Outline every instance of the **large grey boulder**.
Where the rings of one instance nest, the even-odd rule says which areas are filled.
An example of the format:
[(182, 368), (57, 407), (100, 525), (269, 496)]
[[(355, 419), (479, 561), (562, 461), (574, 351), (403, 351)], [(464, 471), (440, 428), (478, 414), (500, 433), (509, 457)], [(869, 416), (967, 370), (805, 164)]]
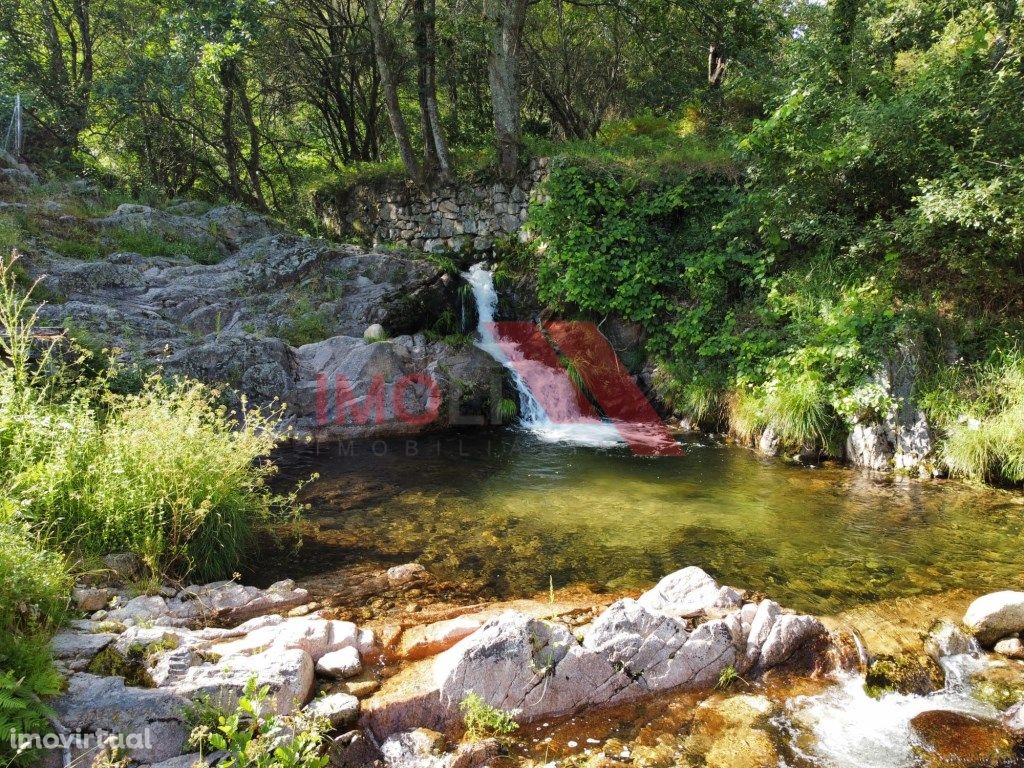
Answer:
[[(826, 655), (832, 637), (816, 618), (785, 613), (772, 601), (742, 605), (738, 592), (721, 586), (701, 569), (690, 567), (669, 575), (637, 600), (623, 599), (608, 607), (578, 639), (566, 626), (514, 612), (502, 613), (435, 659), (434, 680), (438, 690), (437, 710), (430, 712), (421, 699), (408, 708), (428, 724), (442, 726), (457, 721), (459, 705), (472, 691), (490, 705), (513, 712), (523, 722), (575, 712), (585, 708), (623, 702), (655, 692), (679, 688), (711, 688), (727, 668), (760, 674), (772, 668), (787, 667), (808, 671), (829, 667)], [(406, 722), (403, 715), (396, 717), (371, 705), (369, 720), (379, 735), (387, 736), (389, 729)], [(693, 626), (695, 616), (707, 619)]]
[(930, 475), (929, 464), (934, 452), (934, 437), (927, 416), (914, 399), (914, 392), (920, 368), (920, 344), (913, 339), (900, 342), (871, 378), (870, 386), (892, 403), (884, 413), (859, 414), (846, 443), (847, 458), (853, 465), (875, 470), (895, 470)]
[[(101, 260), (84, 262), (41, 250), (25, 262), (33, 277), (43, 277), (52, 299), (40, 308), (40, 321), (55, 326), (71, 321), (126, 358), (175, 374), (183, 374), (245, 394), (251, 404), (282, 406), (288, 410), (282, 426), (295, 425), (297, 437), (344, 438), (411, 434), (460, 422), (460, 405), (477, 421), (484, 406), (500, 400), (502, 368), (478, 348), (427, 342), (422, 334), (455, 302), (455, 279), (430, 262), (392, 253), (374, 252), (285, 233), (270, 219), (230, 206), (199, 213), (197, 206), (178, 204), (164, 211), (141, 205), (122, 205), (109, 217), (81, 224), (103, 231), (115, 228), (156, 233), (171, 242), (184, 241), (217, 248), (224, 258), (217, 264), (194, 264), (187, 255), (151, 257), (116, 252)], [(362, 423), (321, 418), (323, 396), (333, 409), (336, 376), (345, 376), (358, 399), (374, 399), (377, 377), (384, 379), (384, 414)], [(384, 328), (393, 338), (377, 344), (362, 338), (366, 328)], [(443, 400), (429, 418), (419, 418), (435, 386)]]
[(252, 656), (238, 655), (223, 658), (218, 662), (191, 667), (181, 679), (171, 684), (168, 689), (181, 696), (190, 699), (208, 695), (212, 701), (226, 708), (234, 707), (250, 678), (255, 678), (258, 685), (270, 687), (270, 703), (276, 713), (288, 714), (308, 701), (312, 693), (314, 680), (314, 665), (309, 653), (300, 649), (272, 650)]
[[(128, 687), (120, 677), (101, 677), (85, 673), (73, 675), (69, 678), (67, 690), (52, 701), (52, 707), (63, 726), (72, 732), (91, 734), (99, 731), (133, 737), (125, 740), (128, 756), (141, 763), (155, 763), (178, 756), (182, 751), (187, 735), (183, 714), (187, 699), (168, 689), (148, 689)], [(85, 765), (91, 764), (91, 755), (97, 751), (93, 749), (87, 758), (81, 753), (74, 756)]]
[(886, 428), (880, 424), (874, 423), (863, 424), (859, 423), (853, 426), (846, 442), (846, 453), (848, 461), (857, 466), (876, 471), (886, 471), (892, 469), (894, 453), (894, 448), (890, 441)]
[(973, 632), (979, 643), (989, 647), (1001, 639), (1019, 632), (1024, 632), (1024, 592), (1012, 591), (1000, 591), (977, 598), (968, 608), (963, 618), (964, 625)]
[(667, 575), (653, 588), (641, 596), (638, 600), (639, 605), (647, 609), (679, 617), (689, 617), (696, 616), (713, 607), (719, 596), (720, 587), (712, 577), (696, 566), (691, 566)]
[(62, 631), (52, 638), (50, 645), (54, 660), (66, 668), (73, 671), (84, 671), (98, 653), (108, 647), (118, 636), (110, 633), (86, 633), (70, 631)]

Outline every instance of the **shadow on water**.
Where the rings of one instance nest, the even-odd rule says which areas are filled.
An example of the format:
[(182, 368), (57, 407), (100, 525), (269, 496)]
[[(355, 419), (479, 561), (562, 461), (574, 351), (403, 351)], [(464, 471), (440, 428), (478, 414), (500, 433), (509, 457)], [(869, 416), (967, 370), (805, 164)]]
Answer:
[(291, 566), (293, 574), (323, 574), (361, 559), (384, 564), (416, 559), (442, 577), (474, 581), (495, 597), (522, 596), (546, 589), (551, 578), (557, 586), (582, 583), (598, 590), (641, 589), (669, 571), (691, 564), (700, 565), (725, 582), (766, 592), (794, 609), (827, 614), (875, 599), (935, 592), (956, 587), (980, 589), (1022, 585), (1022, 494), (951, 483), (882, 480), (841, 468), (803, 468), (763, 459), (746, 450), (704, 442), (688, 444), (685, 457), (636, 458), (625, 448), (592, 449), (540, 442), (527, 434), (509, 430), (478, 433), (429, 435), (412, 440), (358, 441), (337, 446), (281, 450), (282, 489), (315, 471), (321, 476), (301, 493), (320, 529)]

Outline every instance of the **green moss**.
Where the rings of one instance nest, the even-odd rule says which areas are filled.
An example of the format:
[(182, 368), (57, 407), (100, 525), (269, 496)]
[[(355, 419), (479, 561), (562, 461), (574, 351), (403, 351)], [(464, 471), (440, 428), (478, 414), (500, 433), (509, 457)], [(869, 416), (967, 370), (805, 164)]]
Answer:
[(884, 655), (877, 658), (868, 669), (865, 679), (865, 690), (871, 697), (878, 698), (886, 693), (895, 692), (906, 694), (926, 695), (942, 688), (944, 681), (944, 674), (938, 664), (928, 656), (909, 653), (905, 653), (897, 656)]

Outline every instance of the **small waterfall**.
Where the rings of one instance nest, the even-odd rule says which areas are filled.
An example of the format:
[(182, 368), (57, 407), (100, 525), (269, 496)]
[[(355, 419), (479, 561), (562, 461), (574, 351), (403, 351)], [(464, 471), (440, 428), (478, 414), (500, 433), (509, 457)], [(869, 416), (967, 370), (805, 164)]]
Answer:
[(973, 672), (984, 667), (987, 662), (973, 652), (941, 657), (939, 663), (947, 674), (944, 689), (925, 696), (887, 692), (877, 699), (866, 694), (863, 674), (844, 673), (836, 685), (821, 694), (796, 697), (788, 703), (786, 713), (777, 724), (790, 733), (793, 750), (814, 764), (829, 768), (913, 768), (921, 763), (914, 749), (914, 739), (910, 722), (916, 716), (929, 710), (946, 710), (990, 720), (999, 716), (994, 707), (971, 697), (969, 679)]
[(492, 272), (478, 263), (462, 275), (472, 289), (478, 313), (478, 346), (501, 364), (509, 371), (519, 398), (520, 426), (546, 442), (565, 442), (596, 447), (607, 447), (622, 444), (623, 440), (614, 425), (584, 412), (579, 393), (557, 361), (545, 360), (528, 355), (517, 340), (495, 333), (494, 320), (498, 299)]

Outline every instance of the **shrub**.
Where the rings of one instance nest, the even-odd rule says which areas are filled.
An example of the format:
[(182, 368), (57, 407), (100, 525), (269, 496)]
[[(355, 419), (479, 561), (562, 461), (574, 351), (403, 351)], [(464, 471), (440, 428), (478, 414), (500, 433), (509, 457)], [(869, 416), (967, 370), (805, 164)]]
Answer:
[(948, 370), (922, 398), (925, 408), (944, 434), (939, 445), (940, 456), (952, 475), (974, 480), (1006, 480), (1018, 483), (1024, 481), (1024, 356), (1019, 353), (996, 354), (984, 363), (971, 367)]
[(836, 422), (835, 414), (829, 403), (828, 393), (819, 376), (809, 372), (794, 376), (776, 377), (767, 383), (764, 404), (764, 418), (776, 432), (784, 445), (833, 447)]
[(231, 572), (254, 542), (256, 530), (295, 511), (293, 500), (272, 494), (265, 483), (275, 468), (263, 460), (274, 446), (273, 419), (253, 409), (234, 413), (217, 404), (217, 392), (195, 381), (147, 378), (138, 394), (114, 394), (98, 383), (66, 393), (55, 387), (53, 356), (32, 354), (32, 317), (19, 318), (24, 306), (11, 285), (8, 268), (0, 267), (0, 283), (7, 308), (0, 306), (0, 319), (9, 336), (5, 350), (11, 365), (0, 367), (0, 478), (9, 504), (17, 508), (19, 515), (56, 540), (67, 550), (86, 557), (127, 550), (144, 557), (154, 571), (219, 578)]
[(471, 690), (460, 703), (460, 707), (467, 736), (472, 740), (493, 737), (499, 738), (508, 736), (516, 731), (519, 727), (514, 718), (514, 713), (507, 712), (487, 704), (483, 698)]
[(11, 754), (10, 734), (44, 732), (48, 730), (47, 716), (51, 713), (40, 698), (60, 691), (61, 678), (53, 668), (48, 642), (53, 630), (59, 625), (68, 610), (71, 584), (67, 561), (62, 555), (46, 549), (26, 525), (15, 518), (10, 503), (0, 509), (0, 637), (4, 638), (0, 644), (0, 764), (31, 764), (35, 756), (28, 752)]
[(255, 678), (250, 678), (235, 708), (228, 710), (205, 703), (198, 715), (199, 720), (190, 737), (190, 744), (204, 753), (210, 750), (223, 750), (227, 752), (226, 760), (220, 764), (235, 768), (324, 768), (329, 762), (328, 757), (321, 754), (328, 728), (325, 721), (300, 714), (286, 717), (266, 713), (269, 686), (259, 687)]

